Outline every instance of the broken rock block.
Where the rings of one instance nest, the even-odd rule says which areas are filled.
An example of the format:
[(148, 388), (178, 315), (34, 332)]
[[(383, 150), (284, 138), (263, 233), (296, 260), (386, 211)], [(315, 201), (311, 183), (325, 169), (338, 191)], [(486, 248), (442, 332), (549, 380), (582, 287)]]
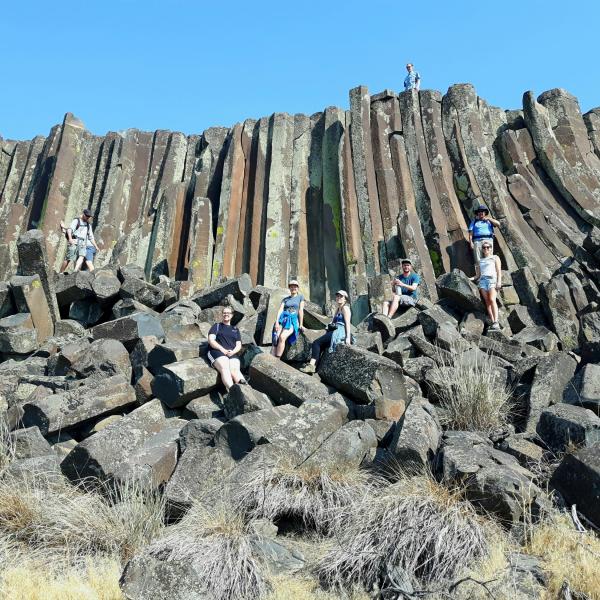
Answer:
[(264, 393), (277, 405), (288, 404), (298, 406), (309, 400), (327, 400), (331, 394), (330, 390), (316, 379), (302, 373), (267, 353), (261, 353), (254, 358), (250, 367), (250, 380), (254, 389)]
[(92, 272), (86, 271), (79, 271), (75, 272), (59, 274), (56, 278), (56, 296), (58, 304), (61, 309), (68, 307), (75, 301), (90, 298), (94, 298), (94, 293), (92, 288), (92, 284), (94, 276)]
[(540, 299), (545, 313), (561, 343), (563, 350), (572, 350), (578, 347), (578, 333), (579, 329), (578, 325), (577, 312), (573, 304), (568, 286), (563, 275), (559, 275), (554, 277), (547, 283), (541, 287)]
[(248, 385), (233, 385), (227, 394), (224, 398), (224, 414), (227, 419), (231, 419), (239, 415), (259, 410), (271, 408), (272, 404), (268, 397), (264, 394), (255, 390)]
[(179, 446), (181, 453), (192, 447), (203, 447), (213, 445), (215, 436), (219, 430), (224, 425), (223, 421), (217, 418), (194, 418), (186, 423), (186, 424), (181, 430), (179, 436)]
[(149, 352), (147, 356), (147, 361), (146, 365), (151, 372), (157, 373), (162, 366), (189, 359), (198, 358), (200, 355), (200, 344), (197, 342), (176, 341), (178, 342), (167, 342), (160, 344), (155, 344)]
[(164, 339), (164, 332), (158, 318), (150, 314), (144, 313), (134, 313), (134, 314), (98, 325), (92, 328), (91, 335), (93, 339), (99, 339), (110, 338), (118, 340), (124, 344), (126, 348), (132, 349), (140, 338), (147, 336), (154, 336), (160, 340)]
[(5, 282), (0, 282), (0, 319), (10, 315), (16, 312), (11, 291), (9, 284)]
[(109, 270), (104, 269), (94, 271), (94, 277), (92, 283), (92, 289), (97, 301), (103, 306), (107, 306), (111, 305), (119, 299), (119, 292), (121, 285), (121, 283), (116, 274)]
[(512, 307), (507, 319), (510, 327), (513, 334), (517, 334), (524, 329), (534, 325), (534, 322), (526, 306), (517, 305)]
[(579, 335), (582, 359), (587, 362), (600, 362), (600, 312), (592, 312), (582, 316), (580, 322), (580, 337)]
[(37, 333), (38, 343), (41, 344), (49, 337), (54, 335), (54, 323), (42, 284), (38, 274), (30, 276), (16, 276), (10, 279), (10, 283), (13, 296), (18, 312), (23, 313), (29, 313)]
[(72, 481), (87, 477), (96, 477), (102, 480), (110, 479), (129, 458), (132, 453), (143, 446), (145, 442), (165, 427), (167, 420), (164, 410), (159, 400), (155, 399), (129, 413), (113, 424), (103, 429), (92, 436), (79, 443), (62, 462), (61, 466), (63, 473)]
[(523, 344), (527, 344), (546, 352), (555, 352), (558, 348), (558, 337), (551, 331), (543, 326), (537, 326), (533, 325), (521, 329), (512, 339)]
[(47, 368), (49, 375), (58, 376), (73, 375), (72, 366), (85, 355), (90, 344), (87, 338), (80, 338), (60, 346), (58, 351), (48, 359)]
[(453, 269), (452, 272), (441, 275), (436, 281), (436, 286), (440, 298), (447, 298), (457, 307), (464, 312), (486, 312), (476, 285), (459, 269)]
[(252, 289), (252, 283), (249, 274), (243, 274), (236, 278), (228, 280), (222, 283), (206, 288), (193, 296), (192, 300), (202, 309), (215, 306), (221, 303), (231, 294), (237, 301), (242, 302)]
[(96, 324), (100, 321), (103, 315), (103, 308), (97, 301), (91, 298), (87, 298), (85, 299), (77, 300), (70, 305), (68, 314), (69, 318), (80, 323), (83, 327), (87, 328)]
[(0, 352), (7, 354), (28, 354), (34, 351), (38, 348), (38, 337), (30, 313), (20, 313), (0, 319)]
[(18, 460), (43, 456), (52, 454), (52, 447), (42, 435), (38, 427), (32, 427), (15, 430), (10, 435), (10, 443), (14, 450), (14, 459)]
[(376, 418), (391, 419), (395, 420), (401, 417), (408, 402), (403, 372), (401, 367), (392, 361), (386, 358), (356, 347), (343, 344), (339, 344), (333, 353), (326, 352), (321, 360), (318, 372), (323, 381), (331, 385), (360, 403), (375, 405)]
[(104, 377), (116, 375), (123, 375), (127, 381), (131, 380), (132, 372), (132, 368), (128, 352), (124, 345), (117, 340), (109, 339), (100, 339), (91, 343), (82, 354), (78, 355), (77, 360), (71, 365), (71, 370), (80, 377), (84, 377), (95, 376)]
[(128, 298), (117, 301), (112, 308), (112, 316), (116, 319), (136, 313), (140, 312), (150, 314), (158, 317), (158, 313), (145, 305), (131, 298)]
[(600, 365), (591, 363), (584, 366), (581, 376), (581, 383), (579, 397), (579, 401), (583, 407), (592, 410), (596, 415), (600, 416)]
[(38, 426), (45, 436), (83, 424), (91, 419), (103, 416), (117, 410), (132, 406), (136, 401), (134, 389), (122, 375), (117, 375), (98, 381), (94, 381), (73, 390), (25, 401), (22, 406), (23, 410), (22, 422), (25, 427)]
[(542, 411), (536, 430), (539, 435), (550, 448), (559, 451), (563, 451), (570, 445), (587, 447), (600, 442), (600, 418), (591, 411), (582, 407), (563, 403), (559, 403)]
[(163, 305), (165, 297), (164, 291), (160, 288), (154, 285), (139, 279), (133, 278), (127, 278), (122, 284), (118, 293), (122, 299), (132, 299), (154, 310), (158, 310)]
[(222, 403), (220, 395), (216, 390), (210, 393), (194, 399), (187, 403), (183, 412), (183, 417), (191, 419), (201, 419), (220, 418), (224, 416)]
[(209, 393), (220, 385), (220, 378), (218, 372), (212, 368), (205, 358), (193, 358), (163, 366), (153, 381), (152, 388), (154, 395), (171, 408), (185, 406), (190, 400)]
[(575, 504), (578, 510), (596, 526), (600, 528), (600, 445), (595, 445), (591, 447), (580, 449), (575, 452), (566, 454), (550, 480), (550, 486), (560, 492), (568, 504)]
[(144, 270), (141, 266), (134, 264), (127, 264), (129, 265), (120, 266), (117, 271), (117, 275), (120, 281), (123, 282), (128, 279), (137, 279), (145, 281), (145, 275)]

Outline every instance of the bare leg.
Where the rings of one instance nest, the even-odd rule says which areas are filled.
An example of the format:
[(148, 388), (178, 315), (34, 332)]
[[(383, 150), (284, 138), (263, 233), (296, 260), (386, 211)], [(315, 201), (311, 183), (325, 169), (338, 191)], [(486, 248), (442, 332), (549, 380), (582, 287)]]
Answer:
[(94, 266), (92, 261), (88, 261), (86, 258), (86, 264), (87, 268), (90, 272), (94, 271)]
[(497, 293), (495, 287), (488, 291), (488, 296), (490, 304), (490, 309), (493, 322), (498, 322), (498, 308), (496, 300)]
[(394, 294), (393, 299), (390, 308), (389, 313), (387, 316), (391, 319), (394, 315), (398, 308), (399, 302), (399, 296)]
[(64, 260), (62, 264), (60, 269), (60, 273), (64, 273), (70, 262), (69, 260)]
[(390, 302), (388, 301), (384, 301), (383, 304), (382, 309), (382, 313), (384, 316), (388, 316), (390, 306)]
[(213, 363), (214, 368), (219, 372), (222, 382), (228, 391), (233, 385), (233, 381), (230, 370), (230, 361), (229, 357), (224, 356), (216, 359)]
[(279, 359), (281, 357), (285, 349), (285, 344), (287, 339), (289, 338), (293, 331), (293, 327), (288, 329), (285, 329), (281, 331), (278, 341), (275, 357), (276, 355)]
[(233, 382), (237, 384), (241, 381), (245, 380), (241, 372), (240, 367), (240, 363), (239, 359), (235, 358), (229, 358), (229, 366), (231, 375)]
[(480, 290), (480, 294), (485, 304), (487, 313), (492, 323), (494, 323), (495, 322), (492, 308), (489, 296), (489, 292), (485, 290), (481, 289)]
[(79, 256), (76, 261), (74, 271), (80, 271), (85, 257), (83, 256)]

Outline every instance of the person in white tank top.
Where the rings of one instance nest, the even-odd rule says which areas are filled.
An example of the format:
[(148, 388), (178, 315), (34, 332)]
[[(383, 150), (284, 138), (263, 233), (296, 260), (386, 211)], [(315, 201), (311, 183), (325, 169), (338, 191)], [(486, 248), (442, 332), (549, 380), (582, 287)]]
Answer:
[(476, 275), (475, 279), (478, 283), (479, 290), (486, 307), (487, 312), (491, 321), (490, 330), (499, 330), (500, 328), (498, 321), (498, 307), (496, 301), (497, 292), (501, 287), (501, 263), (499, 257), (492, 254), (492, 244), (485, 240), (481, 247), (483, 256), (476, 265)]

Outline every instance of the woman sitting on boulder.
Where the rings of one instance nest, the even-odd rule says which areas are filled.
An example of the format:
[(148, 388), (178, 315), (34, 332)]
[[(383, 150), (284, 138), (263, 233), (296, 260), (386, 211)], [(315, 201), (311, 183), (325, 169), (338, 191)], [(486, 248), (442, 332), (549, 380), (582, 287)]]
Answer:
[(351, 320), (351, 310), (348, 304), (349, 298), (346, 291), (341, 290), (335, 294), (336, 306), (336, 311), (333, 317), (332, 322), (327, 325), (327, 332), (313, 342), (311, 350), (312, 356), (309, 363), (304, 367), (300, 369), (303, 373), (312, 374), (316, 372), (316, 364), (319, 359), (324, 347), (328, 346), (331, 353), (339, 343), (351, 344), (352, 340), (350, 324)]
[(476, 265), (476, 272), (475, 281), (478, 281), (479, 290), (491, 321), (490, 330), (499, 330), (500, 328), (498, 321), (498, 307), (496, 301), (497, 292), (501, 287), (501, 265), (500, 258), (492, 253), (492, 245), (489, 241), (484, 241), (481, 246), (483, 256)]
[(295, 343), (298, 332), (303, 330), (303, 324), (305, 299), (299, 292), (299, 282), (296, 280), (291, 280), (288, 285), (291, 294), (283, 299), (279, 308), (274, 326), (271, 354), (279, 358), (281, 357), (285, 349), (286, 340), (291, 344)]
[(240, 360), (236, 356), (240, 351), (242, 346), (241, 341), (241, 336), (238, 328), (231, 325), (231, 321), (233, 314), (233, 309), (228, 306), (224, 306), (222, 312), (222, 321), (213, 325), (209, 331), (208, 339), (209, 349), (207, 356), (212, 366), (219, 372), (222, 382), (228, 391), (234, 384), (246, 384), (246, 381), (241, 373), (240, 366)]

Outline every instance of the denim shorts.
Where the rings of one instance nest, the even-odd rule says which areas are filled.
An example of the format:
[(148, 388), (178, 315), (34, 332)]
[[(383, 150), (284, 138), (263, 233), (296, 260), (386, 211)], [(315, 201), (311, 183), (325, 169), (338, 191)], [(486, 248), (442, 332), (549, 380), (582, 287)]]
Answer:
[(485, 291), (489, 291), (496, 288), (496, 283), (497, 283), (495, 278), (489, 277), (485, 276), (487, 277), (481, 277), (478, 284), (479, 289), (481, 289)]
[(89, 245), (86, 249), (86, 261), (90, 262), (94, 262), (93, 261), (96, 251), (95, 247)]

